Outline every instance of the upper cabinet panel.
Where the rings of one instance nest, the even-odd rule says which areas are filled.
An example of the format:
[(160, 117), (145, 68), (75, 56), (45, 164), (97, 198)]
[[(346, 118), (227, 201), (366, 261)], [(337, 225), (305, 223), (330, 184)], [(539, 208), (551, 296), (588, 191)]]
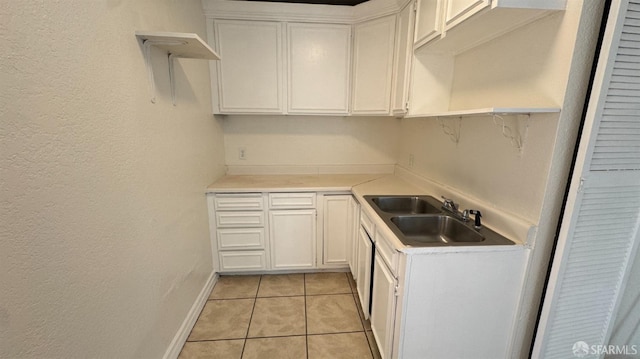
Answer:
[(551, 11), (564, 10), (566, 6), (566, 0), (418, 0), (414, 50), (421, 52), (456, 55), (518, 28), (551, 13)]
[(417, 17), (416, 15), (415, 36), (414, 41), (417, 47), (439, 36), (442, 31), (442, 14), (445, 3), (445, 0), (417, 0), (416, 9)]
[(224, 54), (224, 61), (218, 62), (218, 100), (220, 113), (283, 113), (283, 86), (282, 24), (275, 22), (224, 20), (214, 20), (215, 45), (219, 53)]
[(354, 56), (353, 99), (352, 114), (390, 114), (390, 108), (395, 38), (396, 16), (394, 15), (356, 25), (354, 37)]
[(349, 85), (351, 56), (351, 27), (347, 25), (317, 24), (300, 23), (287, 23), (288, 67), (288, 112), (304, 114), (348, 114)]
[(413, 45), (414, 23), (415, 15), (413, 3), (408, 3), (401, 11), (398, 15), (397, 20), (396, 40), (394, 64), (394, 76), (392, 90), (392, 114), (398, 116), (404, 115), (407, 111), (408, 107), (408, 102), (409, 84), (411, 72), (410, 73), (413, 51), (412, 43)]
[(449, 28), (461, 22), (490, 5), (491, 1), (489, 0), (449, 0), (447, 3), (447, 9), (445, 15), (445, 28)]

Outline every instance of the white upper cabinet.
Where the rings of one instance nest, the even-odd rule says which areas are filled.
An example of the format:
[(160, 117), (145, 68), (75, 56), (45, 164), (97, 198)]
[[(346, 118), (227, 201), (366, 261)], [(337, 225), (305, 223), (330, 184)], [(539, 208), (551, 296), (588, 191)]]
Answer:
[(447, 29), (452, 27), (470, 17), (491, 4), (491, 0), (448, 0), (445, 15), (445, 28)]
[(445, 0), (417, 0), (416, 5), (416, 14), (417, 12), (416, 20), (414, 40), (416, 46), (420, 46), (423, 44), (432, 40), (440, 35), (442, 31), (442, 14), (445, 3)]
[(213, 113), (230, 114), (378, 115), (414, 116), (460, 110), (449, 106), (452, 88), (455, 56), (553, 12), (565, 9), (567, 0), (418, 0), (405, 2), (404, 8), (398, 8), (399, 2), (386, 0), (370, 1), (354, 7), (275, 3), (267, 2), (202, 0), (207, 19), (209, 40), (223, 59), (211, 65)]
[(396, 14), (358, 24), (354, 28), (354, 68), (352, 104), (352, 114), (377, 114), (388, 115), (390, 110), (396, 23)]
[(225, 54), (225, 62), (217, 61), (217, 97), (214, 93), (214, 113), (282, 113), (284, 109), (283, 104), (283, 78), (282, 24), (277, 22), (225, 20), (214, 20), (215, 46), (219, 53)]
[(313, 114), (348, 114), (349, 87), (351, 52), (351, 26), (345, 25), (294, 23), (287, 23), (288, 68), (288, 113)]
[(247, 20), (213, 20), (213, 36), (216, 50), (224, 54), (225, 62), (219, 62), (212, 77), (217, 84), (213, 92), (214, 113), (231, 114), (326, 114), (344, 115), (349, 113), (351, 50), (351, 25), (293, 23)]
[(410, 2), (402, 9), (397, 18), (396, 37), (396, 44), (394, 64), (394, 76), (392, 90), (392, 115), (404, 115), (408, 109), (408, 104), (409, 84), (411, 72), (411, 64), (413, 51), (412, 47), (413, 41), (415, 12), (414, 14), (414, 3)]
[(554, 11), (566, 9), (566, 0), (418, 0), (414, 49), (423, 52), (456, 55), (531, 22)]

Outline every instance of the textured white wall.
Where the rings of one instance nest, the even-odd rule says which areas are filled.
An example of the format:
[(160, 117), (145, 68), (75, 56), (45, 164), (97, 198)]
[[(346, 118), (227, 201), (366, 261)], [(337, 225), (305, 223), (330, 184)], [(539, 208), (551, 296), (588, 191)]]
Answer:
[(204, 188), (224, 172), (224, 150), (221, 124), (210, 115), (210, 91), (207, 61), (178, 59), (176, 66), (178, 105), (172, 107), (169, 92), (166, 57), (153, 52), (159, 101), (152, 105), (142, 51), (133, 33), (137, 30), (196, 32), (206, 37), (200, 1), (151, 0), (133, 1), (103, 0), (65, 0), (57, 1), (3, 1), (0, 10), (0, 178), (0, 358), (157, 358), (162, 356), (212, 270)]
[[(338, 117), (316, 116), (228, 116), (224, 121), (226, 163), (231, 166), (292, 166), (353, 165), (392, 165), (396, 163), (399, 129), (399, 120), (387, 117)], [(238, 149), (242, 146), (246, 151), (246, 160), (238, 159)]]

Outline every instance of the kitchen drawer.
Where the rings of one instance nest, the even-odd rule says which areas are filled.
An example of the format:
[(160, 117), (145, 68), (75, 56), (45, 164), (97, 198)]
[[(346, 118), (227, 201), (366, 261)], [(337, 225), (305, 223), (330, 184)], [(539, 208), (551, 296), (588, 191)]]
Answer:
[(269, 193), (269, 209), (309, 209), (316, 208), (316, 192), (306, 192), (304, 193)]
[(216, 222), (218, 227), (263, 227), (265, 222), (264, 212), (233, 212), (216, 212)]
[(233, 252), (219, 252), (220, 264), (220, 271), (238, 271), (259, 270), (263, 270), (267, 268), (265, 251), (237, 251)]
[(265, 232), (264, 228), (225, 228), (217, 230), (217, 235), (218, 249), (222, 251), (230, 250), (257, 249), (264, 249), (265, 239)]
[(219, 211), (246, 210), (261, 210), (264, 208), (262, 194), (258, 193), (249, 193), (247, 194), (216, 194), (214, 199), (215, 209)]
[(361, 224), (369, 235), (369, 236), (373, 238), (375, 226), (373, 222), (365, 212), (361, 210), (360, 218), (360, 222)]
[(391, 245), (384, 235), (380, 232), (376, 230), (375, 239), (375, 243), (376, 253), (379, 253), (383, 259), (389, 267), (394, 276), (397, 276), (397, 271), (399, 259), (399, 253)]

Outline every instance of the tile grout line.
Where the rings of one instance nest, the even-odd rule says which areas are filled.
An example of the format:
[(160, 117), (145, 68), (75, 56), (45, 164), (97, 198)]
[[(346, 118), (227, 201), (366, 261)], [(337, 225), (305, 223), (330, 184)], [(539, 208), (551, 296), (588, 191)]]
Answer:
[(249, 331), (251, 326), (251, 324), (257, 301), (259, 289), (262, 279), (262, 275), (260, 275), (257, 288), (256, 289), (256, 293), (254, 297), (254, 305), (253, 305), (250, 317), (249, 323), (244, 340), (243, 346), (240, 358), (242, 358), (243, 357), (247, 342), (248, 338)]
[[(361, 311), (358, 305), (355, 288), (349, 277), (350, 273), (344, 272), (350, 292), (309, 294), (306, 287), (306, 280), (307, 273), (302, 273), (303, 285), (303, 294), (305, 329), (304, 335), (305, 343), (306, 358), (309, 359), (309, 340), (310, 336), (321, 336), (347, 334), (364, 333), (372, 358), (375, 358), (373, 351), (372, 345), (367, 335), (367, 331)], [(309, 325), (308, 310), (308, 297), (325, 296), (339, 296), (342, 295), (351, 295), (357, 310), (362, 330), (345, 331), (341, 331), (330, 333), (309, 333), (308, 323)], [(254, 299), (248, 326), (244, 338), (225, 338), (195, 340), (192, 342), (211, 342), (237, 340), (244, 340), (241, 353), (242, 357), (246, 349), (246, 345), (249, 338), (248, 336), (257, 304), (257, 299), (263, 298), (259, 294), (260, 288), (265, 275), (260, 275), (258, 281), (257, 288), (254, 296), (251, 297), (247, 296), (236, 298), (210, 298), (211, 292), (206, 302), (213, 301), (222, 301), (244, 299)], [(302, 336), (303, 335), (277, 335), (273, 336), (256, 337), (255, 339), (282, 338), (290, 338)], [(265, 298), (275, 298), (298, 297), (300, 295), (283, 295), (281, 296), (275, 295), (264, 297)], [(203, 314), (201, 312), (198, 319)]]
[(343, 334), (366, 333), (365, 332), (367, 331), (361, 331), (358, 330), (354, 331), (345, 331), (335, 332), (317, 333), (313, 333), (306, 335), (309, 336), (322, 336), (326, 335)]
[[(359, 307), (355, 297), (353, 294), (353, 292), (350, 293), (355, 305), (360, 324), (361, 324), (363, 331), (366, 332), (366, 329), (364, 325), (364, 315), (361, 315), (361, 308)], [(347, 275), (347, 281), (349, 281), (348, 274), (344, 273)], [(351, 284), (349, 283), (350, 288), (351, 288)]]
[(315, 296), (328, 296), (345, 295), (349, 295), (354, 294), (351, 292), (348, 292), (344, 293), (324, 293), (312, 294), (308, 294), (306, 295), (312, 297)]
[(371, 355), (372, 358), (375, 358), (375, 354), (374, 356), (371, 340), (370, 342), (369, 337), (367, 334), (367, 330), (364, 324), (365, 319), (363, 314), (362, 316), (360, 312), (363, 312), (363, 308), (359, 307), (357, 301), (356, 296), (353, 292), (352, 295), (355, 304), (358, 311), (358, 317), (359, 315), (361, 325), (362, 325), (365, 336)]
[(306, 281), (306, 274), (307, 273), (303, 274), (303, 286), (304, 302), (304, 306), (305, 328), (305, 343), (306, 357), (307, 359), (309, 358), (308, 339), (308, 329), (307, 308), (307, 302)]

